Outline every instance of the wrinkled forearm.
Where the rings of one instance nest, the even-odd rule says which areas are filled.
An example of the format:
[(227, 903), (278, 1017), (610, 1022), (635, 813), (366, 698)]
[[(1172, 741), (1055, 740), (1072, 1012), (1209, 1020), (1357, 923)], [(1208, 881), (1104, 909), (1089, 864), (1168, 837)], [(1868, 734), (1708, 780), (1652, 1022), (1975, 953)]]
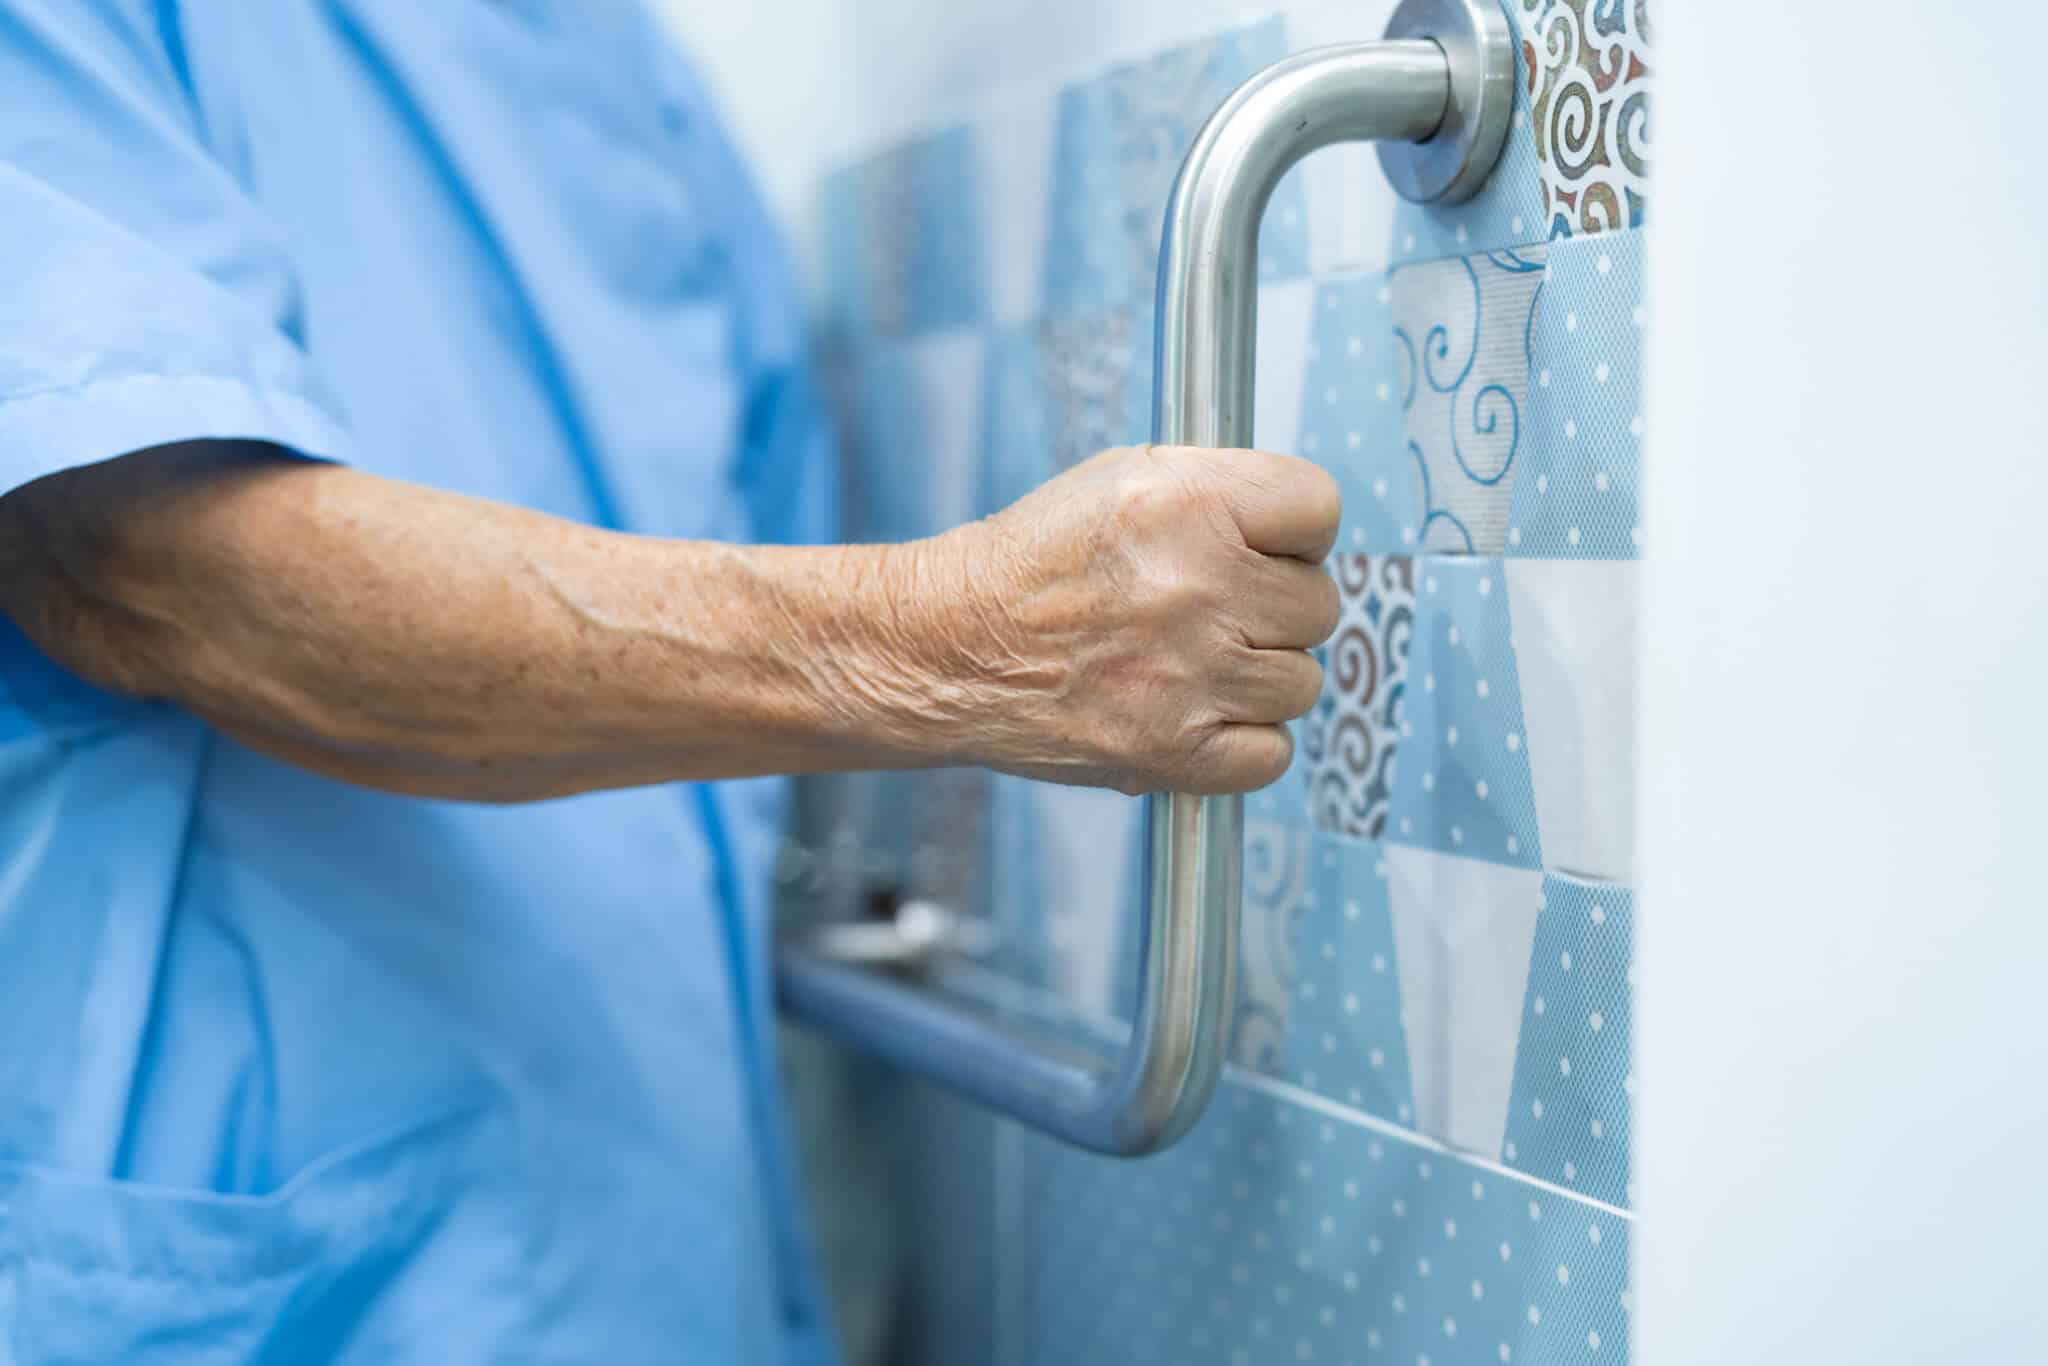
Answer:
[(345, 781), (421, 795), (508, 802), (645, 782), (964, 761), (958, 724), (974, 710), (945, 665), (960, 632), (947, 620), (949, 558), (935, 546), (745, 547), (618, 535), (511, 507), (246, 448), (195, 442), (54, 475), (0, 499), (0, 608), (56, 660), (104, 688), (179, 703), (252, 746)]

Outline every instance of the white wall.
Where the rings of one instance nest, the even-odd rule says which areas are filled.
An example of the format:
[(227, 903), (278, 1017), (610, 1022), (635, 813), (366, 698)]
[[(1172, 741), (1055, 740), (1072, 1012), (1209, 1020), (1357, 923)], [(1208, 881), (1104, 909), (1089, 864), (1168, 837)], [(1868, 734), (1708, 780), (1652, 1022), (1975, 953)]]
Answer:
[(2039, 115), (2048, 14), (2033, 4), (1926, 5), (1899, 0), (1805, 0), (1793, 6), (1658, 5), (1658, 175), (1654, 218), (1644, 827), (1647, 876), (1639, 1014), (1642, 1362), (2020, 1363), (2048, 1357), (2048, 716), (2048, 585), (2041, 524), (2048, 505), (2048, 281), (2043, 267), (2048, 161)]
[[(1643, 1201), (1638, 1360), (1647, 1364), (2048, 1360), (2048, 1185), (2037, 1160), (2048, 1126), (2048, 583), (2039, 524), (2048, 508), (2048, 280), (2044, 280), (2048, 147), (2037, 127), (2048, 14), (2029, 4), (1937, 6), (1887, 0), (1732, 6), (1666, 0), (1655, 7), (1659, 71), (1645, 672), (1640, 1136)], [(1232, 0), (1037, 0), (975, 5), (913, 0), (663, 1), (699, 54), (779, 208), (796, 217), (821, 169), (971, 108), (1202, 31), (1245, 11)], [(1311, 0), (1287, 6), (1298, 42), (1372, 35), (1387, 6)]]
[(1293, 0), (1283, 5), (1252, 6), (1233, 0), (848, 0), (654, 0), (691, 48), (775, 207), (808, 256), (808, 196), (822, 171), (924, 129), (999, 107), (1006, 98), (1040, 95), (1061, 81), (1210, 32), (1232, 21), (1284, 9), (1296, 47), (1375, 37), (1382, 31), (1394, 0)]

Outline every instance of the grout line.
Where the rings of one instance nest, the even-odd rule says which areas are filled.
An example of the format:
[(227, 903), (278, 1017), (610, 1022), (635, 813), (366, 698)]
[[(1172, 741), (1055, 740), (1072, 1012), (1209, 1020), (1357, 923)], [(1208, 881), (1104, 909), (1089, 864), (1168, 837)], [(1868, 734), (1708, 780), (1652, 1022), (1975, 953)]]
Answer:
[[(1631, 1223), (1637, 1220), (1637, 1212), (1509, 1166), (1495, 1159), (1457, 1147), (1418, 1130), (1366, 1113), (1293, 1083), (1226, 1062), (1226, 1081), (1310, 1111), (1418, 1147)], [(1124, 1022), (1080, 1011), (1049, 992), (979, 965), (957, 969), (944, 977), (945, 984), (961, 989), (995, 1006), (1027, 1012), (1043, 1020), (1070, 1020), (1109, 1041), (1126, 1041), (1131, 1029)]]
[(1543, 1190), (1547, 1193), (1600, 1211), (1625, 1221), (1635, 1222), (1636, 1212), (1557, 1184), (1412, 1129), (1357, 1110), (1286, 1081), (1242, 1068), (1236, 1064), (1225, 1064), (1229, 1079), (1240, 1086), (1324, 1115), (1442, 1155), (1506, 1179)]

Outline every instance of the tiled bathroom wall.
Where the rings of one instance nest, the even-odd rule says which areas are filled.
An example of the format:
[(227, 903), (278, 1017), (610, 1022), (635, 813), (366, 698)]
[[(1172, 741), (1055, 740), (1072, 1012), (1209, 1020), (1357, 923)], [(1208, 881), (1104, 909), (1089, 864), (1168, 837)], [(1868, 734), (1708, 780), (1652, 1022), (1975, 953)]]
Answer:
[[(895, 1188), (915, 1216), (909, 1310), (921, 1362), (1033, 1365), (1626, 1361), (1629, 1345), (1633, 789), (1643, 251), (1651, 48), (1647, 0), (1503, 0), (1520, 40), (1517, 100), (1506, 158), (1479, 198), (1448, 210), (1397, 204), (1368, 157), (1320, 153), (1280, 186), (1262, 232), (1257, 442), (1322, 462), (1344, 488), (1345, 526), (1330, 565), (1345, 602), (1320, 705), (1299, 725), (1294, 769), (1250, 802), (1242, 969), (1231, 1071), (1209, 1115), (1180, 1147), (1136, 1163), (1072, 1152), (958, 1105), (914, 1096), (895, 1117), (909, 1161)], [(1235, 84), (1296, 46), (1282, 13), (998, 106), (842, 169), (820, 191), (828, 246), (827, 337), (847, 428), (851, 532), (869, 538), (916, 537), (991, 510), (1101, 447), (1148, 439), (1157, 232), (1174, 170), (1197, 125)], [(808, 793), (805, 837), (874, 879), (959, 905), (995, 926), (998, 949), (951, 988), (1113, 1039), (1134, 983), (1140, 804), (1117, 796), (966, 773), (835, 778)]]

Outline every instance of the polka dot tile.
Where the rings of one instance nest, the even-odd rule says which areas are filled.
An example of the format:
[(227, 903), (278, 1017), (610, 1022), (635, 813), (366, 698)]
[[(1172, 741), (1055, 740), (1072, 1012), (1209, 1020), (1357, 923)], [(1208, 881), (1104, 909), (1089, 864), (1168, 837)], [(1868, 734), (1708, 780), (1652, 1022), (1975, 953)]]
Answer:
[(1002, 1366), (1067, 1366), (1071, 1363), (1159, 1363), (1163, 1366), (1251, 1366), (1299, 1362), (1554, 1363), (1627, 1360), (1628, 1220), (1478, 1166), (1236, 1085), (1226, 1085), (1195, 1132), (1169, 1152), (1136, 1164), (1097, 1157), (1026, 1136), (1017, 1144), (1015, 1209), (1020, 1217), (1001, 1274)]
[(1636, 1080), (1632, 1057), (1633, 896), (1626, 887), (1552, 874), (1546, 878), (1533, 946), (1503, 1159), (1531, 1174), (1615, 1204), (1630, 1205), (1631, 1113)]
[(1425, 515), (1418, 465), (1408, 451), (1403, 431), (1405, 381), (1400, 373), (1390, 310), (1391, 292), (1385, 276), (1375, 275), (1319, 282), (1312, 305), (1312, 339), (1302, 397), (1296, 452), (1324, 466), (1337, 480), (1343, 499), (1343, 520), (1337, 547), (1339, 553), (1385, 555), (1414, 549)]
[(1404, 709), (1394, 764), (1392, 804), (1385, 837), (1391, 842), (1522, 867), (1540, 867), (1533, 792), (1501, 562), (1487, 558), (1423, 556), (1415, 560), (1415, 628), (1408, 652)]
[(1409, 1044), (1404, 1032), (1398, 968), (1385, 874), (1379, 845), (1316, 833), (1310, 838), (1307, 894), (1301, 912), (1293, 918), (1295, 980), (1283, 1043), (1272, 1070), (1285, 1079), (1338, 1102), (1396, 1123), (1411, 1123), (1414, 1109), (1409, 1079)]
[(1530, 443), (1510, 507), (1509, 556), (1584, 559), (1631, 559), (1640, 555), (1638, 495), (1645, 423), (1640, 375), (1645, 316), (1643, 298), (1643, 233), (1619, 231), (1552, 245), (1548, 272), (1531, 333), (1529, 407)]

